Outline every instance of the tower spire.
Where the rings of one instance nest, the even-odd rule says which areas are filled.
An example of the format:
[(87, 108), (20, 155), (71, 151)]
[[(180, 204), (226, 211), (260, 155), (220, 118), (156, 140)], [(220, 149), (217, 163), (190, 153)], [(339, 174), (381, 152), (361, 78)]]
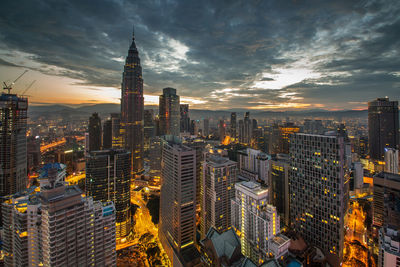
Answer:
[(132, 40), (136, 39), (135, 38), (135, 29), (133, 24), (132, 29)]

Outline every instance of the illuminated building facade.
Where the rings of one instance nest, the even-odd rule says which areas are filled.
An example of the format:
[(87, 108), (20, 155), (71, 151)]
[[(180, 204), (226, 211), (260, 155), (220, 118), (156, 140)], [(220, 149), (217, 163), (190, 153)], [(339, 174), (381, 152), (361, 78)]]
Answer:
[(130, 208), (130, 153), (125, 150), (103, 150), (101, 151), (92, 151), (86, 158), (86, 194), (91, 197), (96, 201), (106, 202), (113, 201), (115, 206), (116, 214), (116, 231), (117, 243), (122, 242), (128, 237), (131, 231), (132, 224)]
[(289, 150), (290, 140), (289, 138), (291, 134), (298, 133), (300, 129), (300, 128), (296, 126), (292, 123), (286, 123), (285, 125), (281, 126), (279, 126), (279, 148), (278, 153), (289, 154)]
[(101, 120), (97, 113), (93, 113), (91, 117), (89, 119), (89, 151), (95, 151), (100, 150), (102, 146), (101, 142), (102, 138), (101, 125)]
[(124, 149), (131, 152), (131, 169), (133, 174), (137, 174), (143, 172), (143, 155), (144, 151), (143, 144), (144, 135), (143, 126), (144, 99), (143, 94), (143, 86), (142, 69), (138, 52), (135, 42), (134, 34), (132, 40), (125, 63), (122, 81), (121, 100), (121, 125)]
[(230, 216), (231, 212), (231, 199), (235, 196), (234, 185), (237, 181), (237, 163), (219, 155), (211, 155), (203, 162), (202, 179), (201, 212), (201, 237), (204, 238), (210, 228), (213, 227), (220, 232), (227, 230), (231, 225), (231, 220)]
[(189, 132), (190, 125), (189, 110), (189, 104), (180, 104), (180, 132)]
[(41, 188), (31, 188), (16, 194), (8, 196), (2, 207), (4, 216), (2, 221), (8, 226), (4, 228), (4, 249), (6, 266), (116, 266), (115, 233), (115, 210), (112, 202), (103, 203), (96, 201), (89, 197), (82, 197), (82, 191), (74, 186), (65, 186), (65, 165), (55, 163), (45, 165), (39, 178)]
[(179, 136), (180, 130), (180, 97), (176, 93), (176, 89), (172, 88), (163, 88), (163, 94), (159, 96), (159, 127), (160, 135), (168, 135)]
[(112, 129), (111, 136), (112, 134), (112, 148), (119, 149), (123, 148), (123, 136), (121, 132), (125, 131), (122, 129), (121, 128), (121, 114), (119, 113), (111, 113)]
[(258, 150), (252, 149), (247, 147), (246, 149), (238, 151), (239, 159), (239, 171), (240, 175), (249, 180), (256, 181), (261, 180), (268, 184), (269, 161), (271, 158), (270, 156)]
[(320, 248), (326, 252), (334, 265), (339, 265), (343, 258), (344, 234), (344, 222), (349, 195), (349, 176), (347, 163), (346, 144), (344, 138), (333, 133), (329, 135), (295, 134), (290, 139), (290, 164), (291, 166), (289, 184), (290, 200), (290, 221), (293, 228), (302, 235), (307, 242)]
[(161, 137), (157, 136), (151, 138), (150, 142), (149, 155), (149, 160), (150, 170), (149, 174), (153, 177), (157, 177), (159, 178), (161, 174), (161, 169), (162, 149), (162, 141)]
[(256, 263), (261, 263), (268, 259), (270, 251), (269, 245), (273, 238), (280, 233), (280, 220), (276, 208), (268, 204), (269, 197), (268, 189), (255, 182), (250, 181), (248, 182), (240, 182), (235, 184), (235, 196), (231, 201), (232, 208), (231, 217), (232, 226), (240, 233), (240, 238), (242, 254), (248, 257)]
[(385, 172), (397, 174), (399, 173), (399, 150), (391, 148), (385, 148), (385, 152), (384, 156), (385, 160)]
[(277, 156), (270, 160), (269, 183), (268, 181), (269, 188), (270, 204), (276, 207), (278, 213), (281, 219), (284, 223), (284, 225), (289, 226), (289, 178), (290, 164), (288, 158), (278, 154)]
[(231, 138), (235, 139), (236, 141), (237, 135), (237, 116), (236, 112), (232, 112), (231, 114), (230, 129), (230, 134)]
[(368, 102), (368, 122), (369, 144), (369, 154), (371, 159), (378, 160), (384, 160), (384, 149), (388, 147), (396, 149), (399, 149), (399, 116), (398, 101), (391, 101), (387, 98), (379, 98), (376, 100)]
[(28, 102), (27, 98), (18, 97), (16, 94), (6, 94), (4, 93), (0, 95), (0, 196), (4, 196), (16, 193), (25, 189), (27, 182), (27, 140), (26, 136), (27, 122), (27, 116)]
[(373, 225), (380, 227), (386, 225), (390, 225), (395, 227), (400, 228), (400, 208), (398, 203), (400, 203), (400, 174), (395, 174), (382, 172), (373, 176)]
[(160, 207), (160, 220), (159, 235), (161, 243), (169, 258), (173, 265), (180, 266), (176, 261), (180, 262), (179, 258), (182, 251), (186, 248), (193, 245), (195, 240), (196, 196), (196, 151), (186, 146), (182, 145), (177, 137), (173, 136), (165, 136), (166, 140), (163, 145), (162, 161)]

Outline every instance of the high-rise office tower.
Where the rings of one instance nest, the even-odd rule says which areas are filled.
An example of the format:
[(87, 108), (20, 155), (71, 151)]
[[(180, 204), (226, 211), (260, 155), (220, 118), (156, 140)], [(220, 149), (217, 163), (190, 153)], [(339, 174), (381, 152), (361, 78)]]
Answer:
[(237, 135), (237, 123), (236, 125), (237, 120), (237, 116), (236, 112), (232, 112), (231, 114), (230, 129), (230, 135), (232, 139), (233, 137), (236, 141)]
[(96, 201), (100, 201), (104, 202), (113, 201), (115, 206), (116, 214), (116, 231), (117, 243), (121, 242), (130, 234), (132, 225), (130, 209), (130, 153), (125, 150), (103, 150), (89, 153), (86, 158), (86, 194), (91, 197)]
[(399, 173), (399, 150), (391, 148), (385, 148), (385, 152), (384, 156), (385, 160), (385, 172), (397, 174)]
[(143, 113), (144, 107), (143, 86), (142, 69), (138, 52), (136, 47), (134, 35), (133, 34), (132, 42), (128, 52), (125, 63), (122, 81), (121, 100), (121, 124), (124, 147), (126, 150), (131, 152), (131, 169), (133, 174), (137, 174), (143, 171), (143, 141), (144, 137), (143, 126)]
[(112, 147), (112, 120), (110, 119), (108, 119), (104, 122), (103, 127), (103, 140), (102, 149), (111, 149)]
[(291, 165), (289, 186), (290, 198), (290, 220), (293, 228), (301, 234), (307, 242), (320, 248), (327, 253), (329, 259), (333, 265), (338, 266), (342, 261), (343, 257), (344, 235), (344, 222), (349, 195), (348, 183), (349, 177), (347, 162), (346, 145), (345, 138), (333, 133), (330, 135), (295, 134), (290, 137), (290, 165)]
[(203, 136), (207, 137), (209, 134), (209, 119), (203, 119)]
[(252, 121), (250, 118), (250, 112), (246, 112), (244, 118), (244, 127), (243, 134), (244, 134), (243, 138), (243, 142), (247, 144), (249, 144), (251, 143), (252, 133)]
[(284, 224), (284, 225), (289, 226), (289, 177), (290, 165), (289, 158), (279, 154), (270, 160), (269, 181), (268, 180), (269, 189), (269, 197), (270, 204), (276, 207), (277, 211), (280, 216), (281, 220)]
[(121, 114), (119, 113), (111, 113), (112, 129), (112, 148), (119, 148), (119, 149), (123, 148), (123, 137), (121, 133)]
[(160, 204), (160, 221), (159, 234), (161, 243), (168, 256), (173, 265), (179, 264), (174, 261), (179, 261), (182, 250), (194, 244), (195, 238), (196, 191), (196, 151), (186, 146), (182, 145), (177, 137), (173, 136), (166, 136), (167, 141), (164, 141), (162, 157), (161, 187)]
[(8, 196), (2, 207), (4, 215), (3, 220), (5, 226), (3, 240), (6, 266), (116, 266), (115, 233), (115, 210), (112, 202), (100, 203), (89, 197), (82, 197), (82, 191), (74, 186), (66, 186), (64, 181), (65, 175), (65, 165), (56, 163), (44, 165), (39, 178), (40, 186), (40, 191), (38, 192), (31, 188), (17, 194)]
[(283, 126), (279, 126), (279, 141), (278, 146), (279, 148), (277, 152), (279, 153), (288, 154), (289, 154), (289, 144), (290, 146), (289, 139), (290, 135), (294, 134), (299, 132), (300, 128), (292, 123), (288, 122), (286, 122)]
[(373, 179), (373, 225), (380, 227), (387, 225), (391, 225), (392, 227), (396, 227), (396, 229), (400, 229), (400, 209), (398, 203), (400, 203), (400, 175), (390, 173), (382, 172), (375, 175)]
[(219, 231), (222, 232), (228, 229), (231, 225), (231, 220), (230, 216), (231, 212), (231, 205), (230, 201), (234, 196), (234, 185), (237, 181), (237, 163), (226, 158), (216, 155), (211, 155), (203, 162), (202, 179), (201, 204), (201, 237), (204, 238), (210, 228), (213, 227)]
[(244, 122), (243, 120), (239, 120), (238, 125), (238, 138), (240, 143), (244, 143)]
[(155, 131), (154, 112), (151, 108), (150, 110), (144, 110), (144, 151), (146, 152), (149, 150), (150, 146), (150, 141), (155, 135)]
[(223, 119), (219, 121), (219, 127), (218, 125), (219, 133), (219, 137), (221, 142), (223, 142), (225, 138), (225, 131), (226, 126)]
[(384, 149), (388, 147), (396, 149), (399, 149), (399, 116), (398, 101), (391, 101), (387, 98), (379, 98), (376, 100), (368, 102), (368, 120), (369, 142), (369, 154), (371, 159), (378, 160), (383, 160), (384, 154)]
[(189, 110), (189, 104), (180, 104), (180, 132), (189, 132), (190, 125)]
[(154, 178), (160, 178), (161, 173), (161, 169), (162, 149), (162, 141), (161, 137), (157, 136), (156, 136), (152, 138), (151, 138), (150, 142), (149, 155), (149, 160), (150, 170), (149, 174)]
[(101, 127), (101, 120), (97, 113), (93, 113), (91, 117), (89, 119), (89, 151), (94, 151), (101, 150), (101, 142), (102, 138)]
[(231, 215), (232, 225), (241, 233), (240, 240), (242, 253), (251, 259), (256, 263), (261, 263), (267, 259), (270, 252), (275, 258), (279, 258), (287, 253), (288, 248), (290, 244), (289, 238), (282, 235), (278, 235), (282, 241), (279, 249), (275, 251), (271, 245), (274, 239), (280, 232), (280, 219), (275, 207), (268, 205), (268, 189), (255, 182), (250, 181), (248, 182), (240, 182), (235, 184), (235, 197), (231, 200), (232, 210)]
[(252, 149), (247, 147), (246, 149), (238, 151), (239, 161), (239, 171), (240, 175), (250, 180), (255, 181), (261, 180), (266, 184), (268, 184), (269, 160), (271, 160), (271, 156), (258, 150)]
[(191, 120), (190, 123), (190, 134), (193, 135), (198, 135), (199, 129), (198, 124), (196, 120)]
[(207, 144), (201, 139), (195, 138), (197, 139), (187, 139), (183, 144), (195, 150), (196, 152), (196, 209), (200, 208), (201, 202), (201, 194), (202, 182), (201, 182), (203, 177), (202, 174), (202, 166), (204, 155), (204, 151)]
[(27, 116), (28, 102), (27, 98), (18, 97), (16, 94), (8, 94), (2, 93), (0, 97), (0, 196), (3, 196), (16, 193), (25, 189), (27, 182), (27, 139), (26, 135), (27, 123)]
[(179, 136), (180, 130), (180, 97), (176, 93), (176, 89), (172, 88), (163, 88), (163, 94), (159, 96), (159, 103), (160, 135), (168, 135)]

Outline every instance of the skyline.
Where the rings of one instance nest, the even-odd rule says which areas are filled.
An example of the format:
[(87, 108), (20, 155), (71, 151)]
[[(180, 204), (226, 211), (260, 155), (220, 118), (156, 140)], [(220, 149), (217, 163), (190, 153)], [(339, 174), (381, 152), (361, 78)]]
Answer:
[(30, 70), (15, 86), (14, 93), (21, 93), (33, 80), (37, 81), (28, 93), (32, 104), (50, 103), (75, 104), (119, 103), (124, 58), (128, 49), (134, 24), (138, 49), (142, 58), (145, 104), (156, 104), (163, 88), (168, 87), (176, 88), (183, 103), (189, 103), (191, 108), (225, 110), (234, 108), (263, 110), (322, 109), (332, 110), (349, 109), (367, 109), (367, 101), (384, 96), (397, 100), (400, 78), (399, 42), (400, 19), (396, 16), (400, 8), (395, 1), (378, 2), (374, 1), (321, 3), (315, 1), (311, 6), (300, 1), (283, 2), (237, 1), (228, 8), (225, 4), (210, 2), (171, 1), (167, 3), (148, 2), (136, 3), (113, 1), (104, 1), (95, 6), (90, 5), (90, 1), (71, 1), (54, 4), (31, 1), (7, 1), (4, 5), (4, 15), (0, 19), (0, 80), (10, 82), (26, 69)]

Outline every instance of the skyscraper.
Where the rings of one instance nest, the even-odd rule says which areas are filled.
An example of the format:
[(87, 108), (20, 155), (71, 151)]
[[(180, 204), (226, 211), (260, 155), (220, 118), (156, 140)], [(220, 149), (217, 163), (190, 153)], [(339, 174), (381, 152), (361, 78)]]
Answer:
[(239, 161), (239, 171), (240, 175), (250, 180), (255, 181), (262, 181), (266, 184), (268, 184), (269, 161), (271, 160), (271, 156), (258, 150), (252, 149), (247, 147), (246, 149), (238, 151)]
[(27, 182), (27, 140), (26, 136), (27, 122), (27, 116), (28, 102), (27, 98), (18, 97), (16, 94), (8, 94), (2, 93), (0, 97), (0, 196), (10, 195), (16, 193), (25, 189)]
[(196, 151), (188, 147), (181, 144), (177, 137), (173, 136), (167, 136), (163, 146), (162, 161), (160, 208), (160, 221), (159, 234), (161, 243), (173, 265), (176, 265), (175, 260), (180, 258), (179, 255), (183, 249), (193, 244), (195, 240), (195, 225), (196, 176)]
[(143, 112), (144, 108), (143, 85), (142, 70), (138, 51), (136, 47), (134, 35), (133, 34), (132, 42), (128, 52), (125, 63), (122, 81), (121, 100), (121, 124), (123, 131), (123, 139), (124, 147), (126, 150), (131, 152), (131, 169), (134, 175), (143, 171), (143, 141), (144, 137), (143, 126)]
[(201, 202), (201, 237), (204, 238), (210, 228), (213, 227), (219, 231), (222, 232), (228, 229), (231, 225), (231, 220), (230, 216), (231, 210), (231, 205), (230, 201), (234, 196), (234, 185), (237, 181), (237, 163), (226, 158), (216, 155), (210, 155), (203, 163)]
[(112, 138), (112, 148), (119, 148), (119, 149), (123, 148), (123, 140), (121, 132), (121, 114), (119, 113), (111, 113), (112, 129), (112, 134), (111, 132)]
[(115, 206), (116, 214), (116, 232), (117, 242), (120, 242), (130, 234), (132, 226), (130, 208), (130, 152), (123, 150), (104, 150), (100, 151), (92, 151), (86, 158), (86, 194), (91, 197), (96, 201), (106, 202), (113, 201)]
[(382, 172), (375, 175), (373, 179), (373, 225), (380, 227), (386, 225), (390, 225), (396, 229), (400, 229), (400, 209), (399, 205), (400, 201), (400, 175), (390, 173)]
[(101, 120), (97, 113), (93, 113), (91, 117), (89, 119), (89, 151), (96, 151), (101, 149), (101, 142), (102, 138), (101, 131)]
[(111, 149), (112, 147), (112, 120), (110, 119), (108, 119), (104, 122), (103, 127), (103, 140), (102, 149)]
[(369, 154), (371, 159), (378, 160), (383, 160), (384, 156), (384, 149), (388, 147), (396, 149), (399, 149), (399, 116), (398, 101), (391, 101), (387, 98), (379, 98), (375, 100), (368, 103), (368, 120), (369, 142)]
[(237, 123), (236, 125), (237, 120), (237, 116), (236, 112), (232, 112), (231, 114), (230, 129), (230, 135), (232, 139), (233, 137), (236, 141), (237, 135)]
[(274, 237), (280, 234), (280, 227), (279, 216), (275, 207), (268, 205), (268, 189), (255, 182), (250, 181), (248, 182), (240, 182), (235, 184), (235, 197), (231, 200), (232, 210), (231, 214), (232, 220), (232, 225), (241, 233), (240, 240), (242, 253), (257, 263), (261, 263), (268, 258), (269, 253), (272, 253), (274, 257), (279, 258), (287, 253), (290, 242), (288, 238), (282, 235), (280, 237), (284, 244), (284, 249), (281, 248), (276, 251), (270, 250), (274, 247), (270, 245), (273, 241)]
[(64, 181), (66, 169), (64, 164), (55, 163), (45, 165), (42, 169), (39, 177), (40, 191), (38, 192), (33, 188), (8, 196), (2, 206), (3, 214), (3, 223), (8, 227), (4, 227), (3, 245), (5, 266), (116, 266), (115, 233), (115, 210), (112, 202), (101, 203), (89, 197), (82, 197), (82, 191), (74, 186), (66, 186)]
[(180, 132), (189, 132), (190, 125), (189, 110), (189, 104), (180, 104)]
[(152, 109), (147, 109), (145, 110), (144, 111), (144, 151), (146, 152), (149, 150), (150, 146), (150, 141), (155, 135), (155, 131), (154, 112)]
[(225, 131), (226, 126), (223, 119), (219, 121), (219, 137), (221, 142), (223, 142), (225, 138)]
[(328, 254), (328, 257), (334, 266), (339, 266), (343, 258), (344, 236), (344, 221), (347, 210), (349, 177), (347, 162), (346, 145), (345, 138), (332, 133), (332, 135), (295, 134), (290, 137), (290, 165), (291, 165), (289, 186), (290, 198), (290, 218), (293, 228), (303, 236), (306, 241), (320, 248)]
[(160, 135), (168, 135), (179, 136), (180, 130), (180, 97), (176, 93), (176, 89), (172, 88), (163, 88), (163, 94), (159, 96), (159, 112), (160, 126), (159, 124), (160, 130)]
[(391, 148), (385, 148), (385, 152), (384, 156), (385, 160), (385, 172), (397, 174), (399, 173), (399, 150)]
[(209, 134), (209, 119), (203, 119), (203, 136), (207, 137)]

